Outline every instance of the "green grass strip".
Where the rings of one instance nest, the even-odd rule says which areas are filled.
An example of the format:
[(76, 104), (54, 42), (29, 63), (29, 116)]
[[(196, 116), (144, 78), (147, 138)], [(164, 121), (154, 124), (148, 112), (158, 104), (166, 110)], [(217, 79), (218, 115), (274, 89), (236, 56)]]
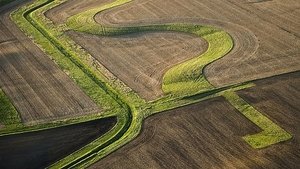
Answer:
[(238, 110), (247, 118), (255, 124), (260, 127), (262, 131), (259, 133), (252, 135), (248, 135), (243, 137), (244, 140), (250, 145), (254, 148), (262, 148), (284, 141), (286, 141), (292, 138), (292, 135), (277, 125), (268, 118), (262, 114), (250, 105), (240, 97), (234, 92), (232, 91), (227, 91), (229, 92), (224, 92), (223, 96)]
[(9, 99), (1, 89), (0, 90), (0, 124), (7, 126), (19, 124), (21, 123), (21, 119), (18, 113), (15, 108), (12, 104)]
[(88, 67), (81, 63), (81, 62), (70, 50), (66, 50), (60, 42), (55, 37), (51, 32), (44, 28), (44, 24), (33, 19), (33, 17), (40, 19), (40, 17), (35, 14), (32, 14), (32, 12), (49, 3), (53, 0), (40, 0), (42, 1), (37, 1), (29, 6), (21, 8), (11, 14), (12, 19), (16, 22), (20, 29), (24, 31), (28, 36), (33, 38), (35, 43), (41, 48), (52, 58), (59, 67), (70, 76), (89, 97), (100, 107), (106, 111), (115, 110), (120, 109), (120, 105), (116, 102), (117, 101), (108, 94), (109, 90), (104, 87), (105, 86), (93, 73)]
[(129, 27), (115, 27), (102, 25), (93, 20), (96, 14), (108, 9), (130, 2), (132, 0), (118, 0), (109, 4), (91, 9), (70, 17), (67, 21), (67, 26), (73, 30), (93, 34), (105, 36), (121, 35), (138, 32), (153, 31), (173, 31), (193, 34), (202, 38), (208, 42), (209, 46), (206, 52), (195, 57), (195, 58), (178, 65), (168, 70), (164, 76), (162, 88), (165, 94), (172, 94), (178, 96), (182, 96), (194, 94), (203, 91), (210, 90), (214, 88), (207, 80), (203, 74), (203, 68), (207, 65), (227, 54), (233, 48), (233, 41), (229, 34), (219, 29), (208, 26), (203, 26), (195, 24), (183, 24), (179, 23), (156, 25), (139, 26)]
[[(126, 97), (113, 90), (104, 79), (96, 74), (89, 67), (82, 63), (80, 59), (70, 46), (66, 45), (69, 41), (66, 39), (60, 39), (62, 36), (62, 32), (48, 22), (44, 15), (44, 10), (50, 8), (52, 4), (59, 3), (61, 2), (49, 0), (39, 0), (28, 6), (21, 8), (11, 14), (12, 18), (27, 35), (33, 37), (35, 43), (39, 45), (46, 53), (50, 55), (55, 62), (59, 65), (62, 70), (66, 71), (69, 76), (73, 78), (78, 85), (98, 104), (103, 108), (104, 107), (108, 112), (118, 116), (118, 122), (114, 129), (102, 137), (89, 144), (65, 158), (52, 165), (53, 168), (68, 168), (83, 164), (79, 162), (83, 161), (87, 163), (95, 158), (97, 159), (104, 156), (106, 154), (98, 155), (99, 151), (104, 152), (111, 152), (132, 139), (139, 133), (141, 126), (142, 114), (137, 112), (134, 107), (132, 107), (123, 100)], [(99, 91), (99, 95), (95, 95), (92, 93)]]
[[(109, 153), (130, 141), (139, 134), (144, 116), (141, 112), (143, 108), (136, 108), (135, 102), (122, 93), (116, 91), (110, 87), (110, 83), (105, 80), (84, 63), (77, 52), (77, 46), (67, 37), (63, 34), (64, 25), (56, 26), (44, 16), (44, 12), (66, 1), (66, 0), (55, 1), (49, 0), (38, 0), (29, 6), (21, 8), (16, 12), (12, 16), (15, 22), (30, 36), (34, 37), (35, 42), (51, 56), (63, 70), (67, 72), (86, 93), (92, 97), (94, 101), (103, 106), (107, 105), (112, 110), (120, 110), (119, 106), (113, 106), (109, 104), (112, 99), (126, 109), (119, 115), (118, 124), (113, 131), (89, 144), (65, 158), (52, 165), (51, 168), (80, 168), (85, 167), (102, 158)], [(165, 92), (185, 94), (189, 94), (213, 88), (204, 77), (202, 71), (206, 65), (223, 56), (230, 51), (233, 45), (231, 37), (225, 32), (221, 30), (207, 26), (203, 26), (191, 24), (176, 24), (154, 25), (134, 27), (123, 27), (119, 28), (113, 27), (107, 27), (97, 24), (94, 19), (95, 14), (99, 12), (132, 1), (130, 0), (116, 0), (118, 1), (93, 9), (72, 17), (68, 20), (68, 24), (72, 29), (84, 32), (108, 36), (125, 34), (143, 31), (175, 31), (195, 34), (205, 39), (209, 44), (209, 48), (204, 54), (200, 55), (186, 63), (181, 64), (169, 70), (171, 75), (165, 75), (163, 88)], [(200, 98), (190, 98), (183, 104), (187, 104), (196, 99), (201, 99)], [(93, 94), (93, 90), (102, 90), (100, 95)], [(158, 108), (153, 107), (156, 110), (165, 108), (167, 106), (163, 106)], [(214, 93), (209, 93), (200, 96), (201, 98)], [(98, 86), (97, 87), (89, 86), (94, 83)], [(83, 73), (73, 73), (78, 70)], [(67, 65), (73, 65), (70, 67), (64, 67)], [(166, 102), (171, 101), (167, 99)], [(180, 105), (173, 105), (175, 107)], [(126, 110), (128, 114), (124, 113)], [(92, 80), (91, 82), (87, 78)]]

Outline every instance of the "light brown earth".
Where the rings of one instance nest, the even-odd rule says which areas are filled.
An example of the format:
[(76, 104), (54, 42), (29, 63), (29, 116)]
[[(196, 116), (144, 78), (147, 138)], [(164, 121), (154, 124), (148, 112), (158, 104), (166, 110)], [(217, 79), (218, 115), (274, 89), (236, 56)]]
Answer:
[(279, 0), (267, 1), (258, 1), (261, 3), (252, 3), (255, 1), (239, 0), (229, 0), (225, 1), (219, 0), (204, 0), (200, 1), (194, 0), (136, 0), (132, 2), (100, 13), (95, 18), (97, 22), (101, 23), (117, 25), (136, 25), (154, 23), (179, 22), (189, 22), (214, 25), (222, 28), (227, 31), (232, 35), (235, 42), (234, 50), (230, 54), (206, 67), (205, 73), (209, 81), (216, 86), (222, 86), (227, 84), (231, 84), (293, 71), (300, 70), (300, 1), (296, 0), (289, 0), (283, 1)]
[(22, 33), (14, 23), (10, 20), (9, 13), (19, 5), (13, 4), (13, 8), (1, 8), (0, 17), (0, 87), (10, 99), (20, 114), (23, 123), (29, 123), (47, 121), (73, 116), (78, 116), (91, 113), (98, 113), (101, 111), (97, 106), (64, 72), (60, 70), (56, 64), (35, 45), (32, 42), (29, 38)]
[[(194, 57), (205, 51), (208, 46), (206, 42), (200, 38), (194, 36), (181, 33), (161, 32), (154, 32), (130, 34), (130, 35), (114, 37), (104, 37), (74, 32), (67, 32), (73, 40), (84, 48), (105, 67), (116, 76), (136, 92), (143, 98), (147, 100), (152, 100), (162, 95), (163, 93), (161, 89), (163, 74), (171, 67), (186, 60)], [(97, 2), (71, 0), (46, 12), (46, 16), (52, 20), (56, 25), (64, 22), (70, 16), (91, 8), (95, 6), (110, 2), (102, 0), (101, 2), (95, 3)]]
[(294, 135), (293, 139), (282, 143), (279, 143), (263, 149), (252, 149), (246, 142), (242, 140), (242, 136), (259, 132), (260, 130), (227, 102), (224, 98), (220, 97), (192, 105), (165, 112), (152, 116), (145, 120), (141, 134), (133, 141), (94, 164), (89, 168), (111, 168), (115, 169), (138, 168), (226, 168), (283, 168), (296, 169), (300, 167), (300, 143), (299, 130), (300, 122), (299, 118), (300, 108), (299, 99), (300, 91), (298, 86), (300, 86), (300, 72), (257, 82), (258, 86), (238, 92), (243, 97), (280, 126)]
[(68, 0), (68, 1), (46, 12), (45, 15), (49, 18), (55, 23), (57, 24), (61, 24), (65, 23), (66, 19), (71, 16), (73, 15), (84, 11), (97, 6), (106, 4), (107, 3), (115, 1), (113, 0)]
[(208, 46), (206, 41), (196, 36), (181, 33), (165, 32), (157, 32), (137, 33), (124, 36), (105, 37), (73, 32), (68, 33), (73, 40), (84, 48), (110, 71), (135, 91), (142, 97), (148, 100), (152, 100), (164, 94), (161, 89), (163, 76), (166, 71), (173, 66), (188, 59), (192, 58), (206, 51)]
[[(204, 71), (209, 81), (216, 86), (222, 86), (270, 76), (288, 72), (300, 70), (300, 45), (299, 32), (300, 28), (299, 17), (299, 12), (300, 2), (293, 0), (289, 0), (285, 3), (277, 1), (248, 1), (244, 0), (232, 1), (212, 1), (206, 0), (202, 1), (190, 0), (183, 1), (173, 0), (136, 0), (127, 4), (100, 13), (94, 18), (98, 22), (104, 24), (118, 26), (125, 26), (153, 24), (176, 22), (194, 23), (219, 27), (230, 33), (234, 40), (234, 48), (228, 55), (206, 67)], [(128, 71), (121, 66), (117, 69), (107, 65), (117, 66), (111, 63), (119, 63), (123, 60), (110, 60), (115, 57), (116, 53), (108, 50), (119, 51), (119, 46), (111, 46), (107, 51), (107, 46), (97, 52), (88, 48), (101, 47), (91, 43), (86, 39), (84, 44), (77, 39), (74, 40), (83, 46), (98, 60), (103, 50), (106, 54), (106, 60), (99, 60), (109, 70), (137, 92), (143, 97), (150, 100), (160, 95), (162, 90), (158, 90), (159, 85), (154, 86), (150, 83), (146, 85), (135, 83), (136, 76), (128, 75)], [(68, 17), (94, 7), (97, 3), (85, 2), (74, 0), (63, 4), (47, 12), (46, 15), (56, 23), (61, 23)], [(149, 75), (140, 78), (139, 82), (148, 82)], [(114, 38), (106, 38), (107, 44), (114, 44)], [(133, 56), (126, 49), (119, 54)], [(156, 94), (149, 97), (149, 93), (152, 89)], [(142, 71), (137, 69), (137, 72), (131, 71), (131, 73), (137, 74)], [(109, 3), (111, 1), (103, 1), (97, 4)], [(144, 44), (149, 48), (154, 46), (151, 44)], [(62, 18), (60, 22), (57, 18)], [(125, 68), (133, 64), (128, 64)], [(158, 38), (157, 41), (163, 41)], [(153, 74), (158, 77), (162, 76)], [(165, 72), (166, 70), (157, 72)]]

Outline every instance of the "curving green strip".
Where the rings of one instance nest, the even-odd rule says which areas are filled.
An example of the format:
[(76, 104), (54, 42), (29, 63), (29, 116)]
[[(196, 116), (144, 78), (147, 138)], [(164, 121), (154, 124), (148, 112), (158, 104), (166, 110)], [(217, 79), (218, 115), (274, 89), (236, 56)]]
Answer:
[(155, 31), (172, 31), (188, 33), (196, 35), (207, 41), (209, 45), (208, 49), (205, 53), (201, 54), (190, 60), (173, 67), (166, 72), (163, 78), (163, 83), (162, 88), (166, 95), (170, 93), (174, 95), (181, 96), (190, 95), (199, 92), (209, 90), (214, 88), (206, 79), (203, 74), (203, 68), (210, 63), (226, 55), (233, 47), (233, 41), (229, 34), (222, 30), (208, 26), (203, 26), (195, 24), (185, 24), (179, 23), (156, 25), (137, 26), (129, 27), (115, 27), (102, 25), (93, 20), (96, 14), (108, 9), (130, 2), (132, 0), (118, 0), (109, 4), (91, 9), (70, 17), (67, 22), (67, 26), (73, 30), (93, 34), (107, 36), (127, 34), (136, 32)]
[(251, 135), (244, 136), (243, 139), (254, 148), (262, 148), (284, 141), (286, 141), (292, 138), (292, 135), (277, 125), (268, 118), (262, 114), (237, 95), (234, 91), (228, 91), (223, 94), (223, 95), (229, 102), (247, 118), (262, 129), (263, 130), (259, 133)]
[[(144, 116), (140, 111), (144, 111), (143, 107), (139, 107), (132, 102), (131, 98), (115, 91), (106, 80), (97, 74), (80, 60), (77, 53), (73, 51), (77, 44), (70, 43), (70, 39), (64, 36), (63, 31), (59, 28), (65, 28), (64, 25), (59, 25), (63, 27), (56, 27), (44, 17), (44, 12), (54, 6), (65, 2), (66, 0), (55, 1), (50, 0), (35, 1), (31, 6), (21, 8), (12, 15), (13, 20), (29, 35), (33, 35), (35, 42), (57, 61), (63, 61), (60, 65), (63, 70), (66, 70), (65, 65), (74, 65), (71, 69), (67, 69), (73, 78), (77, 79), (76, 76), (80, 77), (76, 81), (83, 89), (88, 90), (92, 87), (83, 86), (91, 83), (85, 83), (84, 80), (89, 79), (96, 83), (100, 89), (105, 90), (102, 96), (106, 97), (110, 96), (126, 108), (126, 112), (118, 114), (120, 118), (115, 130), (104, 137), (98, 139), (67, 157), (50, 166), (52, 168), (83, 168), (102, 158), (106, 155), (133, 139), (139, 133)], [(134, 27), (111, 27), (103, 26), (95, 22), (94, 17), (98, 12), (130, 2), (132, 0), (118, 0), (114, 2), (82, 13), (74, 16), (69, 19), (67, 25), (74, 30), (95, 34), (104, 35), (116, 35), (125, 34), (143, 31), (175, 31), (195, 34), (205, 39), (209, 44), (209, 48), (205, 53), (172, 68), (164, 75), (163, 88), (164, 92), (168, 93), (184, 95), (190, 95), (200, 91), (213, 88), (205, 78), (202, 71), (205, 66), (228, 53), (233, 46), (233, 42), (229, 34), (221, 30), (207, 26), (203, 26), (192, 24), (176, 24), (154, 25)], [(210, 90), (200, 96), (202, 99), (212, 97), (216, 93), (226, 90), (231, 86), (224, 88)], [(165, 110), (166, 106), (171, 103), (177, 107), (179, 106), (172, 99), (165, 102), (154, 103), (159, 107), (162, 104), (166, 105), (158, 110)], [(93, 98), (98, 99), (97, 95), (87, 92)], [(233, 104), (239, 105), (238, 100), (231, 100)], [(99, 104), (103, 104), (103, 100), (97, 100)], [(251, 144), (250, 137), (249, 142), (245, 136), (246, 141)], [(243, 108), (238, 110), (243, 113)], [(197, 100), (191, 96), (191, 100)], [(79, 74), (76, 71), (83, 72)]]

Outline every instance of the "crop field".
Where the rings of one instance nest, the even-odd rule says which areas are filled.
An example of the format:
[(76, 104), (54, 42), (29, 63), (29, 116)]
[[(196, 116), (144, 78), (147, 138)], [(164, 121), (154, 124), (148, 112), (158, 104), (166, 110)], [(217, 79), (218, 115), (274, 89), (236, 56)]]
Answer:
[[(125, 25), (166, 22), (182, 21), (187, 22), (194, 22), (203, 24), (212, 23), (223, 28), (231, 34), (235, 42), (235, 48), (225, 57), (207, 66), (205, 70), (206, 76), (211, 83), (217, 86), (221, 86), (236, 83), (283, 73), (298, 70), (300, 69), (300, 38), (299, 33), (300, 27), (299, 2), (295, 0), (280, 1), (276, 0), (270, 1), (262, 1), (259, 3), (253, 3), (253, 1), (241, 0), (218, 1), (204, 0), (199, 1), (195, 0), (185, 0), (184, 2), (179, 0), (151, 0), (147, 1), (143, 0), (136, 0), (127, 5), (124, 5), (98, 14), (95, 19), (98, 23)], [(236, 31), (237, 27), (242, 30)]]
[(255, 107), (259, 111), (263, 112), (275, 121), (281, 124), (285, 128), (293, 133), (295, 133), (293, 142), (299, 142), (300, 136), (300, 130), (299, 126), (300, 122), (299, 114), (300, 110), (299, 100), (299, 96), (300, 72), (297, 72), (288, 74), (267, 79), (256, 81), (256, 87), (251, 88), (239, 91), (238, 93), (242, 98)]
[(161, 88), (162, 84), (162, 78), (166, 71), (176, 64), (180, 63), (197, 55), (206, 51), (207, 45), (205, 41), (197, 37), (184, 34), (174, 33), (165, 33), (167, 32), (156, 33), (134, 34), (115, 37), (100, 37), (93, 35), (71, 32), (70, 35), (73, 39), (90, 53), (109, 70), (135, 91), (142, 97), (148, 100), (152, 100), (164, 94)]
[(0, 13), (0, 80), (0, 86), (7, 95), (13, 102), (14, 105), (20, 114), (23, 123), (30, 123), (42, 121), (49, 121), (64, 118), (70, 116), (78, 116), (86, 114), (97, 113), (101, 111), (93, 101), (83, 92), (80, 89), (66, 74), (57, 67), (58, 66), (36, 46), (32, 42), (29, 38), (25, 36), (9, 18), (9, 14), (10, 10), (5, 10)]
[(114, 1), (112, 0), (84, 0), (86, 1), (78, 0), (74, 0), (70, 1), (67, 1), (60, 5), (50, 10), (46, 11), (45, 15), (49, 18), (56, 24), (62, 24), (66, 22), (67, 18), (73, 15), (84, 11), (94, 7), (96, 6), (103, 5), (107, 3)]
[(0, 0), (0, 168), (208, 168), (300, 168), (300, 122), (299, 118), (300, 80), (300, 3), (296, 0), (184, 0)]
[(239, 91), (238, 93), (257, 108), (266, 114), (273, 120), (289, 131), (295, 133), (295, 137), (290, 141), (259, 150), (254, 149), (241, 140), (242, 136), (261, 131), (230, 105), (225, 99), (220, 97), (158, 114), (150, 117), (145, 122), (141, 134), (132, 142), (93, 165), (89, 168), (198, 168), (299, 168), (300, 150), (300, 146), (299, 113), (300, 107), (297, 101), (299, 98), (299, 91), (295, 88), (300, 85), (299, 76), (299, 72), (296, 73), (258, 81), (255, 87)]

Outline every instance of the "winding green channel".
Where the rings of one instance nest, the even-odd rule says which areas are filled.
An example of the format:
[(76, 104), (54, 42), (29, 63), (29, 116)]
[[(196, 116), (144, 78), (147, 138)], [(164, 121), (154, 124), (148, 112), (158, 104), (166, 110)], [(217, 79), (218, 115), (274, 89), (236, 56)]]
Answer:
[[(99, 106), (104, 108), (104, 116), (92, 118), (98, 118), (115, 115), (118, 117), (118, 123), (109, 133), (87, 145), (81, 149), (50, 166), (50, 168), (80, 168), (88, 166), (127, 143), (137, 136), (141, 129), (141, 125), (144, 118), (154, 113), (169, 109), (174, 108), (221, 95), (223, 91), (228, 90), (233, 91), (244, 87), (243, 85), (229, 86), (221, 88), (216, 88), (208, 82), (203, 73), (204, 67), (227, 54), (233, 48), (233, 41), (229, 34), (222, 30), (214, 27), (194, 24), (188, 24), (178, 23), (154, 25), (127, 27), (117, 27), (101, 25), (94, 20), (96, 14), (105, 10), (131, 2), (131, 0), (117, 0), (108, 4), (96, 7), (92, 9), (70, 17), (65, 25), (55, 26), (43, 13), (61, 4), (67, 0), (39, 0), (27, 6), (23, 7), (11, 14), (12, 18), (27, 35), (33, 38), (34, 42), (41, 48), (77, 83), (85, 93), (91, 97)], [(90, 56), (81, 49), (77, 44), (64, 34), (65, 30), (71, 30), (105, 36), (110, 36), (149, 31), (172, 31), (188, 33), (196, 35), (208, 42), (209, 46), (206, 52), (172, 68), (167, 71), (163, 78), (163, 84), (162, 88), (166, 96), (155, 101), (147, 103), (132, 92), (125, 92), (118, 86), (114, 86), (106, 76), (97, 70), (87, 61)], [(235, 106), (239, 111), (239, 105)], [(82, 122), (88, 119), (81, 119)]]
[(108, 9), (125, 4), (126, 3), (131, 2), (131, 0), (118, 0), (109, 4), (91, 9), (70, 17), (67, 22), (67, 26), (73, 30), (93, 34), (107, 36), (120, 35), (138, 32), (153, 31), (169, 31), (182, 32), (196, 35), (208, 42), (209, 46), (206, 52), (197, 56), (190, 60), (173, 67), (166, 72), (163, 78), (163, 84), (162, 88), (165, 94), (171, 94), (181, 96), (188, 95), (213, 89), (214, 88), (206, 79), (203, 73), (204, 66), (224, 56), (232, 49), (233, 45), (232, 39), (228, 33), (220, 29), (209, 26), (205, 26), (194, 24), (187, 24), (179, 23), (155, 25), (138, 26), (130, 27), (115, 27), (102, 25), (96, 22), (94, 18), (96, 14)]

